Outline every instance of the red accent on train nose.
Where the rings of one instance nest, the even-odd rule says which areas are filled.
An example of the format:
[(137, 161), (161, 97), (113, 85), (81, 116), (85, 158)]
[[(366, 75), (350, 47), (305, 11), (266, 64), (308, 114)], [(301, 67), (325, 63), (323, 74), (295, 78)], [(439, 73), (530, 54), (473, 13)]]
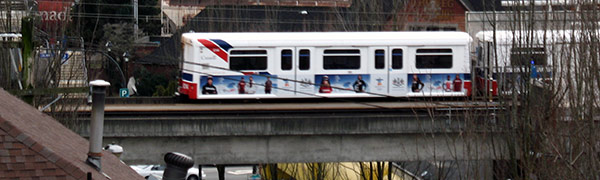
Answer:
[(228, 62), (228, 56), (227, 52), (224, 51), (220, 49), (221, 48), (214, 43), (213, 42), (206, 39), (198, 39), (198, 41), (211, 51), (222, 59), (226, 62)]

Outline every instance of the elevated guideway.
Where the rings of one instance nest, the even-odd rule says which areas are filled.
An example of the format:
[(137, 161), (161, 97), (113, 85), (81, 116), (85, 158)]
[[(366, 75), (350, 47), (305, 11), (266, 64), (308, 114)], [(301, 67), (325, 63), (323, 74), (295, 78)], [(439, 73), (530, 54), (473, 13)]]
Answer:
[[(226, 104), (108, 104), (106, 107), (104, 139), (105, 143), (115, 142), (123, 146), (125, 150), (121, 158), (128, 163), (161, 163), (164, 152), (175, 151), (191, 155), (199, 164), (245, 164), (268, 163), (378, 161), (406, 161), (477, 160), (500, 159), (506, 157), (505, 144), (502, 139), (502, 130), (489, 125), (497, 122), (489, 113), (498, 110), (498, 104), (486, 102), (451, 102), (336, 102), (316, 103), (259, 103), (255, 102)], [(76, 132), (85, 137), (89, 136), (88, 119), (82, 118)]]

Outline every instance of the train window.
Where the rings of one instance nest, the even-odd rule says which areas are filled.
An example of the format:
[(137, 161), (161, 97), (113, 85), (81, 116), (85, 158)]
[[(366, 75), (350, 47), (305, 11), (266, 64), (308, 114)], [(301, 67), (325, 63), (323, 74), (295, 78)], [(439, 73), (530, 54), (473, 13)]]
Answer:
[(292, 50), (286, 49), (287, 50), (282, 50), (281, 55), (281, 69), (284, 70), (291, 70), (292, 68)]
[(511, 65), (516, 66), (524, 66), (532, 64), (537, 65), (546, 65), (547, 63), (547, 56), (545, 52), (545, 48), (541, 47), (533, 47), (531, 48), (512, 48), (510, 57), (511, 61)]
[(383, 50), (375, 50), (375, 68), (378, 69), (383, 69), (385, 65), (385, 51)]
[(402, 69), (403, 65), (403, 50), (401, 49), (393, 49), (392, 52), (392, 69)]
[(230, 53), (230, 70), (267, 70), (267, 50), (232, 50)]
[(325, 50), (323, 56), (323, 68), (327, 70), (331, 69), (335, 70), (336, 69), (359, 69), (360, 67), (360, 51), (358, 50), (352, 49), (346, 50), (348, 49), (344, 49), (342, 50)]
[(436, 69), (451, 68), (452, 66), (452, 49), (417, 49), (416, 60), (416, 67), (420, 69)]
[(310, 67), (310, 51), (306, 49), (304, 49), (299, 51), (299, 70), (308, 70)]

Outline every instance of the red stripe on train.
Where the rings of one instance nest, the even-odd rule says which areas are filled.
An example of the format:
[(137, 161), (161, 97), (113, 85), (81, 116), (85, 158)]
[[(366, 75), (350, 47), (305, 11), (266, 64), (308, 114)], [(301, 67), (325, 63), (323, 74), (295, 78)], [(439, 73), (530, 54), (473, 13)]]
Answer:
[(222, 59), (226, 62), (228, 62), (228, 56), (227, 52), (222, 49), (217, 45), (211, 41), (210, 41), (206, 39), (198, 39), (198, 41), (211, 51)]

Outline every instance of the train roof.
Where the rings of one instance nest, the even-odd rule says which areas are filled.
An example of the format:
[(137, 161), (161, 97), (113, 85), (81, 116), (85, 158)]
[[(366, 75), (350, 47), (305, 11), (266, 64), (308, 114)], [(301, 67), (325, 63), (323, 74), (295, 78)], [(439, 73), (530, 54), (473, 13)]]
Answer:
[(189, 43), (193, 42), (198, 43), (198, 41), (190, 41), (196, 39), (217, 39), (225, 41), (236, 47), (253, 46), (263, 46), (267, 47), (272, 46), (375, 46), (379, 45), (383, 46), (402, 45), (466, 45), (471, 42), (471, 38), (466, 32), (239, 32), (237, 33), (184, 33), (182, 36), (182, 41)]
[[(581, 38), (587, 38), (582, 34), (594, 34), (593, 29), (592, 31), (573, 30), (541, 30), (523, 31), (501, 30), (493, 31), (481, 31), (476, 33), (475, 37), (478, 41), (487, 42), (493, 42), (495, 37), (496, 41), (500, 44), (510, 44), (516, 40), (522, 41), (522, 43), (533, 40), (534, 43), (542, 44), (544, 40), (548, 43), (554, 42), (555, 43), (568, 42), (572, 42), (572, 38), (576, 42), (581, 40)], [(600, 30), (598, 30), (595, 34), (600, 34)]]

